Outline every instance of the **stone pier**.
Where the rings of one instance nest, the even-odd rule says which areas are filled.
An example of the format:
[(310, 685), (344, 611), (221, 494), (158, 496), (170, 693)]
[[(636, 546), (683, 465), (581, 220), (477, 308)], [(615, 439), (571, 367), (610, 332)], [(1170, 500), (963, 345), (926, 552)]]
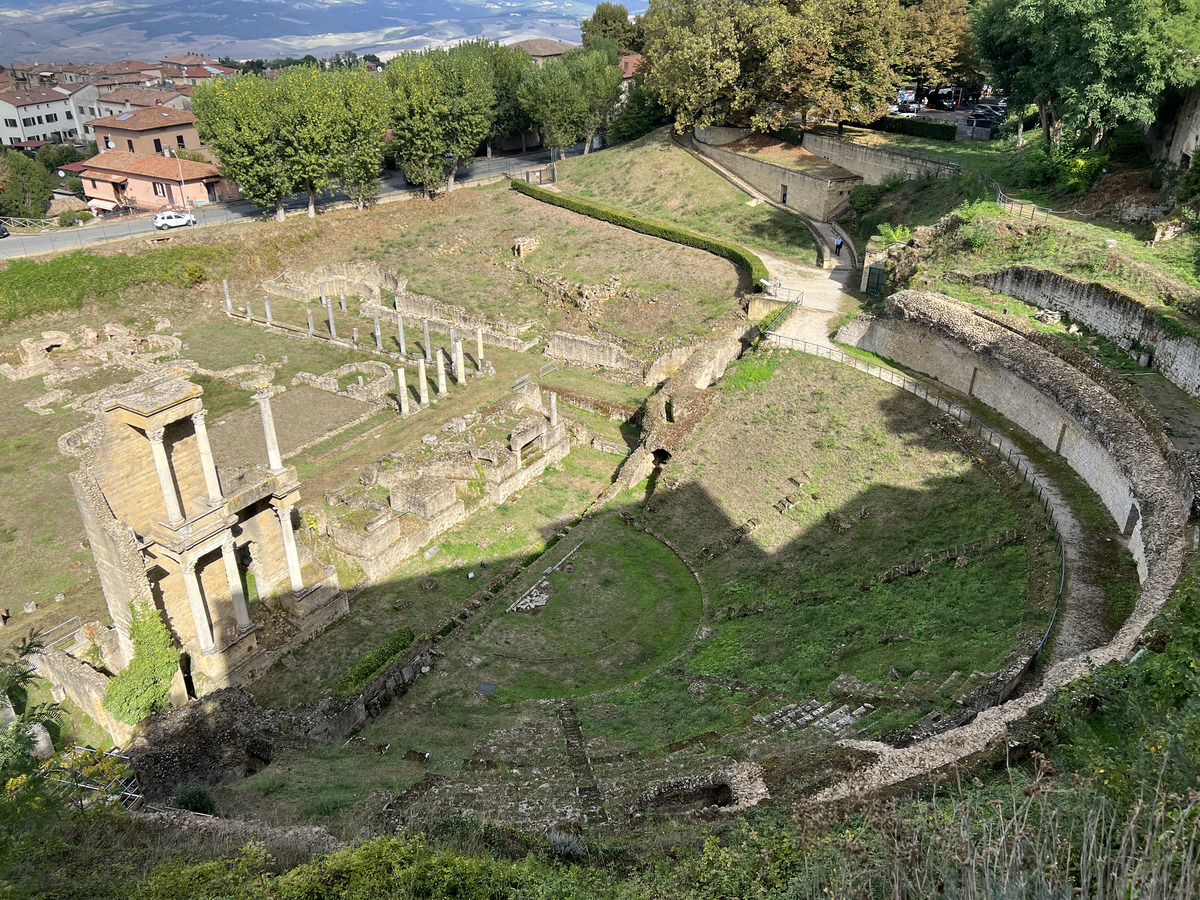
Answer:
[(418, 359), (418, 376), (419, 402), (422, 407), (427, 407), (430, 403), (425, 359), (422, 357)]
[(465, 382), (465, 368), (463, 343), (460, 338), (454, 342), (453, 348), (454, 356), (455, 378), (455, 383), (462, 386)]
[(399, 403), (399, 410), (402, 417), (408, 417), (410, 412), (404, 365), (400, 364), (396, 366), (396, 372)]
[(282, 472), (284, 468), (277, 437), (270, 404), (270, 394), (264, 389), (253, 395), (253, 399), (259, 404), (267, 450), (269, 469), (274, 475)]
[(436, 352), (437, 388), (437, 396), (439, 399), (448, 395), (446, 384), (446, 376), (444, 354), (443, 349), (439, 347)]
[(426, 318), (423, 322), (424, 344), (424, 355), (427, 363), (432, 361), (432, 352), (430, 342), (429, 322)]

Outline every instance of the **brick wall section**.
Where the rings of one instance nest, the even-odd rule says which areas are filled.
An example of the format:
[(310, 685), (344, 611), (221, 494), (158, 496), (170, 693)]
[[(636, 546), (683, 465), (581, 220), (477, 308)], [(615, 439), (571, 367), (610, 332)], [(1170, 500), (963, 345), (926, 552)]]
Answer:
[(1065, 312), (1071, 319), (1114, 340), (1136, 341), (1138, 345), (1152, 351), (1154, 365), (1170, 380), (1192, 396), (1200, 397), (1200, 342), (1190, 337), (1171, 337), (1164, 333), (1150, 308), (1127, 294), (1099, 283), (1083, 282), (1064, 274), (1026, 266), (1013, 266), (981, 277), (980, 281), (993, 290), (1014, 297), (1042, 308)]

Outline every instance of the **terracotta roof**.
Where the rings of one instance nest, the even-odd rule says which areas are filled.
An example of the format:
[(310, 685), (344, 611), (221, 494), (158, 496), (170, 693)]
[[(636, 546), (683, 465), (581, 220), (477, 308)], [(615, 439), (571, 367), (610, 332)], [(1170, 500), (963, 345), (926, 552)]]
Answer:
[(93, 176), (93, 170), (104, 170), (110, 173), (148, 177), (177, 182), (181, 180), (192, 181), (219, 177), (219, 171), (215, 165), (170, 157), (134, 154), (123, 151), (109, 150), (85, 162), (88, 168), (83, 177), (100, 177), (110, 181), (113, 176), (97, 172)]
[(578, 45), (552, 39), (542, 38), (534, 38), (517, 42), (513, 45), (526, 51), (533, 58), (546, 58), (560, 56), (568, 50), (577, 49)]
[(644, 62), (644, 56), (640, 54), (632, 54), (621, 57), (619, 64), (623, 78), (629, 78), (633, 77)]
[(140, 71), (159, 69), (159, 63), (149, 63), (137, 60), (126, 59), (117, 61), (111, 65), (122, 67), (129, 70)]
[(122, 86), (99, 96), (100, 101), (114, 104), (128, 102), (134, 107), (152, 107), (165, 104), (182, 95), (176, 91), (172, 91), (130, 86)]
[(184, 52), (163, 57), (159, 62), (190, 66), (195, 65), (202, 65), (206, 63), (216, 63), (217, 60), (209, 58), (202, 54), (191, 52)]
[(195, 115), (189, 111), (162, 106), (151, 106), (143, 108), (134, 109), (111, 116), (93, 120), (90, 124), (94, 129), (110, 128), (125, 131), (146, 131), (162, 128), (174, 128), (195, 123)]
[(57, 89), (49, 87), (45, 88), (17, 88), (0, 93), (0, 101), (15, 107), (23, 107), (44, 103), (68, 100), (71, 93), (81, 89), (83, 85), (68, 85)]
[(237, 70), (232, 68), (210, 64), (205, 64), (196, 66), (187, 66), (183, 71), (184, 77), (200, 78), (211, 77), (222, 75), (236, 74)]

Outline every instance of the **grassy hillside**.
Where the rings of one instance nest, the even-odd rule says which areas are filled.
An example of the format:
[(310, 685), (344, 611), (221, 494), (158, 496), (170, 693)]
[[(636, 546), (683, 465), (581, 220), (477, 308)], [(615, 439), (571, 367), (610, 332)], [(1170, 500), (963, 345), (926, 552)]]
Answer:
[(568, 192), (676, 224), (701, 233), (720, 237), (800, 263), (816, 264), (816, 249), (810, 233), (800, 219), (754, 200), (671, 141), (668, 129), (662, 128), (638, 140), (606, 152), (568, 160), (558, 165), (560, 187)]

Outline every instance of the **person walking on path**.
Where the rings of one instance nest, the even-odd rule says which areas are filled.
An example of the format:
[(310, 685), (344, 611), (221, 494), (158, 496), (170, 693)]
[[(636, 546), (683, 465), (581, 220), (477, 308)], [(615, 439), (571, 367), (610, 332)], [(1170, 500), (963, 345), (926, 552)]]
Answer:
[(843, 240), (839, 235), (835, 241), (834, 247), (835, 251), (835, 256), (840, 257), (843, 245)]

